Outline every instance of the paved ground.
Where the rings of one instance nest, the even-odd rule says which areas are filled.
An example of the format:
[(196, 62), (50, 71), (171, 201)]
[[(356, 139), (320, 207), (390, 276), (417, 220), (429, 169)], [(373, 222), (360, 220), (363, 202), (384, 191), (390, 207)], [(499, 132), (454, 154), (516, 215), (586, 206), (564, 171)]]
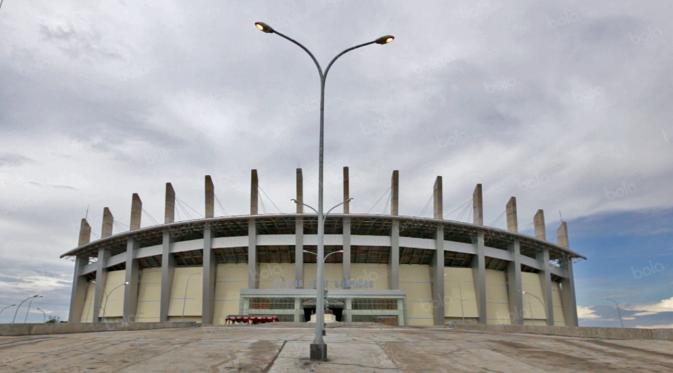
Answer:
[(313, 330), (307, 327), (214, 327), (141, 331), (14, 337), (0, 337), (0, 372), (80, 371), (101, 372), (174, 372), (263, 371), (280, 372), (306, 370), (321, 372), (423, 371), (508, 372), (630, 371), (651, 372), (673, 371), (673, 342), (640, 340), (621, 341), (526, 335), (470, 332), (441, 329), (350, 327), (328, 329), (329, 362), (317, 364), (306, 359)]

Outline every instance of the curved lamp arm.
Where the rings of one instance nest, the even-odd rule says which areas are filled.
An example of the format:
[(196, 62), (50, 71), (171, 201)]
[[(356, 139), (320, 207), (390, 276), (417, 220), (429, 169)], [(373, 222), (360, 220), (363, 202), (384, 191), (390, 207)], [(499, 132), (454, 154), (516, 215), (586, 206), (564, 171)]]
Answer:
[(376, 41), (372, 41), (364, 43), (363, 43), (346, 49), (335, 56), (326, 67), (324, 74), (325, 79), (332, 66), (336, 61), (339, 58), (345, 54), (353, 50), (366, 46), (376, 43)]
[(272, 32), (287, 40), (298, 46), (306, 52), (310, 57), (318, 70), (321, 80), (326, 74), (327, 73), (323, 74), (322, 68), (317, 60), (310, 50), (303, 45), (299, 42), (294, 39), (283, 34), (275, 30)]
[(306, 207), (313, 211), (318, 215), (319, 215), (318, 211), (311, 206), (307, 204), (303, 203), (301, 203), (295, 199), (291, 199), (290, 201), (296, 204), (301, 204), (301, 205)]
[(327, 217), (330, 213), (332, 211), (338, 207), (343, 205), (347, 202), (351, 202), (354, 198), (350, 197), (352, 198), (348, 198), (347, 200), (340, 203), (339, 203), (331, 208), (325, 213), (323, 218), (326, 219)]

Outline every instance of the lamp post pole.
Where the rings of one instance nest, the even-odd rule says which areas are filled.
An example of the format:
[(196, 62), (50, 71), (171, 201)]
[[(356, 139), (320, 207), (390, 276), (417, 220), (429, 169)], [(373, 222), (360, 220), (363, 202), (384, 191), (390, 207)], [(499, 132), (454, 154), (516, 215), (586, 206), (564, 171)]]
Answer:
[(624, 324), (622, 315), (621, 308), (618, 302), (612, 299), (605, 299), (615, 304), (616, 309), (620, 324), (621, 328), (624, 328)]
[(394, 37), (391, 35), (387, 35), (380, 37), (375, 40), (360, 44), (346, 49), (334, 57), (329, 63), (324, 71), (314, 55), (303, 45), (297, 41), (275, 30), (270, 26), (262, 22), (256, 22), (255, 27), (260, 31), (267, 33), (274, 33), (298, 46), (308, 54), (314, 63), (318, 71), (320, 79), (320, 104), (319, 161), (318, 202), (317, 217), (318, 221), (317, 234), (317, 260), (316, 279), (317, 283), (316, 290), (316, 320), (315, 337), (310, 347), (310, 360), (316, 360), (323, 361), (327, 360), (327, 347), (323, 339), (324, 321), (324, 258), (324, 226), (325, 216), (323, 208), (323, 181), (324, 137), (324, 108), (325, 86), (327, 75), (330, 69), (336, 60), (343, 55), (353, 50), (373, 44), (385, 45), (393, 41)]
[(16, 320), (17, 315), (20, 308), (25, 301), (31, 300), (34, 298), (36, 298), (40, 296), (36, 294), (36, 295), (31, 296), (24, 299), (19, 303), (16, 309), (13, 317), (12, 324), (14, 324)]
[(105, 300), (105, 301), (103, 304), (102, 311), (102, 315), (101, 319), (104, 319), (105, 317), (106, 306), (108, 302), (110, 295), (117, 289), (123, 286), (126, 286), (130, 284), (129, 282), (125, 282), (121, 284), (120, 284), (113, 288), (104, 296)]

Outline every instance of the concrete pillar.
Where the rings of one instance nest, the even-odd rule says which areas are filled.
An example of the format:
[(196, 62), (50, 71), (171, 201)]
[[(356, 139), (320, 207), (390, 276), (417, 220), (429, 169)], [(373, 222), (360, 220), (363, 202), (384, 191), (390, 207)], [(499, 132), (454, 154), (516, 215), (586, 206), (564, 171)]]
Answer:
[[(561, 260), (561, 268), (567, 273), (561, 284), (561, 298), (567, 326), (578, 326), (578, 321), (575, 290), (574, 283), (574, 276), (572, 258), (568, 256), (564, 256)], [(567, 223), (563, 221), (557, 230), (557, 241), (559, 246), (568, 249), (569, 247), (569, 243)]]
[[(73, 323), (79, 323), (81, 320), (82, 313), (86, 296), (86, 292), (88, 285), (86, 278), (82, 277), (81, 273), (88, 262), (88, 257), (82, 256), (76, 256), (75, 261), (71, 294), (68, 322)], [(80, 246), (82, 246), (81, 239), (81, 234), (80, 237)], [(83, 224), (86, 219), (82, 219)]]
[(168, 311), (170, 303), (170, 299), (175, 263), (174, 255), (170, 253), (172, 244), (171, 237), (168, 231), (164, 231), (162, 237), (162, 251), (161, 274), (160, 305), (160, 321), (163, 322), (168, 321)]
[[(297, 216), (295, 220), (295, 275), (294, 288), (303, 288), (304, 267), (303, 256), (303, 217)], [(301, 168), (296, 168), (296, 213), (299, 214), (303, 214), (303, 174)]]
[(259, 201), (258, 196), (258, 178), (257, 169), (252, 169), (251, 172), (251, 181), (250, 204), (250, 215), (258, 215), (258, 205)]
[(175, 192), (171, 183), (166, 183), (165, 192), (165, 218), (164, 220), (165, 224), (169, 224), (175, 222), (175, 201), (176, 197)]
[(346, 298), (345, 301), (345, 322), (351, 323), (352, 321), (352, 298)]
[(350, 203), (349, 198), (350, 200), (349, 191), (349, 168), (347, 167), (343, 167), (343, 202), (344, 200), (343, 209), (343, 213), (347, 215), (350, 211)]
[(508, 294), (511, 323), (515, 325), (523, 325), (523, 303), (521, 265), (520, 243), (518, 239), (515, 239), (510, 248), (510, 252), (512, 256), (512, 261), (508, 264), (507, 273)]
[(212, 247), (212, 233), (211, 228), (207, 223), (204, 227), (203, 236), (203, 267), (202, 284), (203, 288), (202, 297), (202, 325), (211, 325), (213, 322), (215, 293), (217, 264)]
[(205, 178), (205, 218), (214, 218), (214, 185), (212, 179), (210, 175), (206, 175)]
[(302, 318), (303, 314), (303, 310), (301, 307), (301, 298), (294, 298), (294, 317), (293, 321), (296, 323), (301, 322), (304, 320)]
[[(436, 228), (435, 243), (435, 252), (433, 256), (432, 267), (432, 281), (433, 317), (435, 325), (444, 325), (444, 234), (444, 228), (442, 223), (439, 223)], [(433, 189), (433, 195), (434, 219), (443, 219), (443, 197), (442, 176), (437, 176)]]
[(516, 198), (512, 196), (508, 201), (506, 206), (507, 228), (509, 232), (518, 233), (518, 224), (517, 211)]
[(483, 225), (483, 197), (482, 184), (477, 184), (474, 190), (473, 195), (473, 223), (476, 225)]
[[(256, 224), (255, 220), (251, 218), (248, 222), (248, 236), (249, 240), (248, 245), (248, 288), (258, 288), (258, 269), (257, 262), (256, 239)], [(257, 170), (253, 169), (251, 172), (251, 182), (250, 205), (250, 215), (258, 215), (258, 204), (259, 200), (258, 195), (258, 177)]]
[(436, 219), (443, 219), (443, 196), (442, 177), (437, 175), (434, 185), (433, 190), (433, 217)]
[[(389, 265), (389, 289), (399, 289), (399, 220), (393, 218), (391, 222), (391, 249)], [(399, 170), (394, 170), (392, 175), (391, 184), (391, 215), (395, 217), (398, 216), (399, 210)]]
[(81, 220), (79, 235), (78, 240), (78, 247), (80, 247), (89, 243), (90, 242), (91, 234), (91, 227), (85, 218)]
[(561, 267), (566, 273), (566, 277), (561, 284), (562, 288), (561, 294), (566, 323), (567, 326), (578, 326), (578, 321), (574, 280), (574, 276), (572, 258), (567, 256), (562, 259), (561, 263)]
[(102, 306), (103, 299), (105, 296), (105, 288), (107, 273), (106, 267), (110, 256), (109, 250), (102, 248), (98, 250), (96, 266), (96, 276), (94, 304), (94, 322), (99, 322), (100, 320), (99, 316)]
[(134, 193), (132, 197), (132, 201), (130, 221), (130, 230), (132, 231), (140, 229), (141, 224), (142, 208), (142, 202), (138, 194)]
[(541, 268), (540, 274), (540, 278), (542, 286), (542, 293), (543, 297), (545, 314), (547, 325), (553, 325), (554, 323), (553, 313), (551, 277), (549, 258), (549, 251), (546, 247), (537, 256)]
[(399, 299), (397, 300), (398, 314), (398, 326), (405, 326), (405, 314), (404, 301), (403, 299)]
[(248, 222), (248, 284), (248, 288), (258, 288), (258, 267), (257, 263), (256, 236), (256, 225), (255, 221), (252, 217)]
[(568, 232), (567, 223), (564, 221), (562, 221), (558, 228), (556, 233), (557, 235), (557, 242), (558, 246), (568, 249), (569, 247)]
[(114, 219), (112, 214), (108, 207), (105, 207), (103, 213), (102, 225), (101, 230), (101, 239), (104, 238), (109, 237), (112, 235), (113, 231), (113, 225)]
[(484, 232), (478, 232), (473, 238), (473, 242), (476, 252), (472, 262), (475, 290), (475, 294), (477, 302), (478, 312), (479, 317), (478, 320), (480, 324), (487, 324), (486, 301), (486, 278), (485, 255), (485, 249)]
[(534, 221), (535, 237), (540, 240), (546, 240), (546, 230), (545, 223), (544, 214), (543, 210), (539, 209), (534, 216)]
[(124, 293), (123, 316), (124, 321), (134, 323), (137, 309), (138, 287), (140, 270), (138, 261), (135, 258), (135, 251), (137, 247), (137, 244), (134, 238), (129, 238), (127, 241), (125, 278), (127, 285), (123, 287)]
[[(342, 270), (343, 276), (342, 285), (344, 289), (350, 289), (351, 287), (351, 221), (350, 217), (344, 217), (342, 223)], [(350, 208), (349, 183), (349, 171), (348, 167), (343, 167), (343, 210), (344, 214), (349, 214)]]

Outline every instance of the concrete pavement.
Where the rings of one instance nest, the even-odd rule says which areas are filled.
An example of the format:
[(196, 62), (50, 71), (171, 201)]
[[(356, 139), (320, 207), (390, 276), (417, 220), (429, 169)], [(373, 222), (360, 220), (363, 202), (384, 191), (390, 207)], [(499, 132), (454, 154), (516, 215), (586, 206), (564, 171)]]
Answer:
[(313, 332), (311, 328), (279, 325), (246, 327), (197, 327), (193, 328), (13, 337), (0, 337), (0, 372), (64, 371), (109, 372), (177, 372), (208, 371), (212, 372), (249, 371), (292, 372), (299, 370), (322, 372), (365, 371), (466, 371), (516, 372), (631, 371), (650, 372), (673, 371), (673, 342), (650, 340), (615, 340), (450, 330), (445, 328), (393, 328), (373, 326), (329, 328), (327, 338), (330, 361), (316, 364), (306, 359)]

